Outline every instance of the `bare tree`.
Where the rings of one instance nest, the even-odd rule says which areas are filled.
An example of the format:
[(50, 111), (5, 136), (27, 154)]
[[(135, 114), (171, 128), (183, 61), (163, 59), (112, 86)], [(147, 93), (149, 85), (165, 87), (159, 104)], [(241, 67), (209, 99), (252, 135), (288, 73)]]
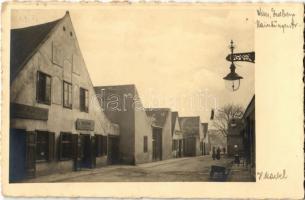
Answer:
[(227, 136), (228, 132), (228, 125), (231, 119), (236, 118), (234, 119), (238, 119), (242, 118), (244, 112), (244, 108), (240, 105), (229, 104), (225, 105), (216, 111), (215, 116), (213, 121), (213, 125), (216, 130), (217, 130), (225, 136)]

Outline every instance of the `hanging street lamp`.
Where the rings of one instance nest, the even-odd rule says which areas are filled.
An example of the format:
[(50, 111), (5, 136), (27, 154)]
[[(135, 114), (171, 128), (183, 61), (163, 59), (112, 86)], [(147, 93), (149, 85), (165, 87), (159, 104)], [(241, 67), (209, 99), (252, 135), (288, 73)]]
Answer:
[(230, 46), (231, 54), (229, 54), (226, 58), (226, 60), (231, 62), (230, 68), (230, 72), (223, 78), (226, 82), (227, 87), (228, 89), (233, 91), (233, 92), (238, 90), (240, 86), (241, 79), (243, 79), (243, 77), (239, 75), (235, 72), (236, 68), (235, 64), (233, 63), (237, 61), (250, 62), (254, 63), (255, 61), (255, 52), (239, 53), (234, 53), (234, 51), (235, 45), (234, 47), (233, 42), (231, 39)]

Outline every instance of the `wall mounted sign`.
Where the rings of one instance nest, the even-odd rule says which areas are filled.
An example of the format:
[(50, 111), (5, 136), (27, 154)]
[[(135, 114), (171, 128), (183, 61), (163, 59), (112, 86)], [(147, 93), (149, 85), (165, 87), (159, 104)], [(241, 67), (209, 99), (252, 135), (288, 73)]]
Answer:
[(10, 106), (10, 112), (11, 118), (31, 119), (36, 120), (40, 120), (47, 121), (48, 119), (48, 109), (44, 108), (41, 108), (27, 105), (15, 103), (11, 103)]
[(79, 130), (83, 130), (92, 131), (94, 130), (94, 126), (95, 124), (93, 120), (79, 119), (77, 119), (76, 122), (76, 129)]

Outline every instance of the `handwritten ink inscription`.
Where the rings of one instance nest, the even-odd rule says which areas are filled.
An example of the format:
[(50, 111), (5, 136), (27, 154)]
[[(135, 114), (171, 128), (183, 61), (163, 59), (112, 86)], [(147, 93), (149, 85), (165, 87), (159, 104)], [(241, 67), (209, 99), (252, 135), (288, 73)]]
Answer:
[(263, 171), (257, 172), (257, 176), (258, 180), (280, 180), (287, 179), (288, 177), (285, 169), (280, 172), (273, 172)]
[(295, 19), (296, 14), (290, 11), (288, 11), (284, 9), (277, 9), (273, 8), (269, 9), (264, 9), (260, 8), (256, 10), (257, 12), (258, 19), (256, 21), (256, 27), (259, 29), (263, 28), (268, 29), (266, 28), (274, 29), (278, 29), (285, 33), (285, 31), (290, 30), (297, 28), (298, 24), (299, 23), (296, 23), (294, 17)]

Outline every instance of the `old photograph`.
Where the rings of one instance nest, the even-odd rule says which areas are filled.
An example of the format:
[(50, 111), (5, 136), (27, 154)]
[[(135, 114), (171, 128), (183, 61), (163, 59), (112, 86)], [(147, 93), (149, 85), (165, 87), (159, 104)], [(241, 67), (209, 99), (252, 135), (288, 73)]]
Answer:
[(117, 13), (105, 6), (91, 10), (73, 9), (17, 9), (11, 11), (10, 50), (10, 116), (9, 147), (9, 183), (97, 182), (256, 182), (255, 81), (255, 51), (254, 47), (255, 11), (252, 7), (240, 9), (217, 7), (203, 7), (195, 10), (184, 7), (155, 7), (131, 9), (122, 6)]

